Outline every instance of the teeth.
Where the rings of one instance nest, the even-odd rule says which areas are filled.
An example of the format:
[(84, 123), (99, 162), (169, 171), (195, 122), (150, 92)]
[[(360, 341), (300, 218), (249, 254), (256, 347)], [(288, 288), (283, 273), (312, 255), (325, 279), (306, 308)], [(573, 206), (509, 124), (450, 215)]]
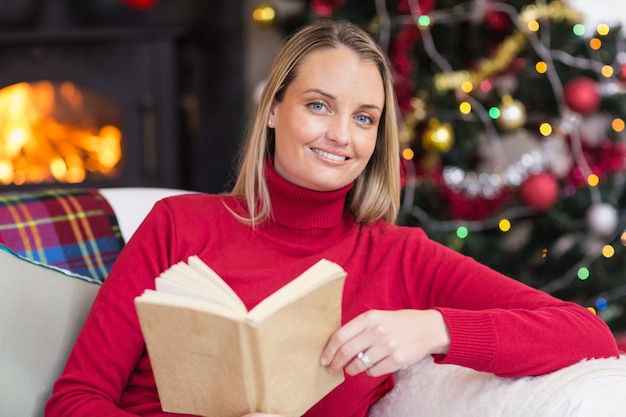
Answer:
[(348, 158), (346, 157), (337, 155), (320, 150), (315, 148), (311, 148), (312, 151), (330, 160), (335, 161), (344, 161)]

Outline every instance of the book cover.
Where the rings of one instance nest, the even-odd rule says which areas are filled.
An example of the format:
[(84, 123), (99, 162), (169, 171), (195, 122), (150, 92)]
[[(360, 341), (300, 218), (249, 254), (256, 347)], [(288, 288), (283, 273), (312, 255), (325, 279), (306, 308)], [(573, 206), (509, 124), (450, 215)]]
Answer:
[(319, 364), (322, 351), (331, 335), (341, 325), (341, 301), (346, 272), (338, 265), (324, 258), (249, 311), (228, 285), (208, 266), (195, 256), (171, 267), (156, 279), (156, 290), (147, 290), (134, 300), (164, 411), (195, 414), (207, 417), (237, 417), (253, 411), (283, 414), (289, 417), (298, 417), (343, 381), (343, 374), (332, 375)]

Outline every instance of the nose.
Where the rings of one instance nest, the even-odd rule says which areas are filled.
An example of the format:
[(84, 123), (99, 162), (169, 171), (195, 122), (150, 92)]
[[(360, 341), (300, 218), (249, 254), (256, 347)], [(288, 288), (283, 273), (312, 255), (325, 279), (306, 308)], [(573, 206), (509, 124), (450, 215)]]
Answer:
[(337, 115), (332, 118), (329, 124), (326, 136), (328, 140), (333, 142), (338, 145), (343, 146), (347, 145), (351, 139), (351, 124), (352, 120), (348, 117), (344, 117)]

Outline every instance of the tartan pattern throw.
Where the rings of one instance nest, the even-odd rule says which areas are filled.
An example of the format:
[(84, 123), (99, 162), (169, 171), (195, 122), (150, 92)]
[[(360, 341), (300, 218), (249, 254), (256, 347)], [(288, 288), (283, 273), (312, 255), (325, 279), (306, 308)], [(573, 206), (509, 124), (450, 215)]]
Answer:
[(46, 189), (38, 191), (16, 191), (0, 193), (0, 242), (18, 254), (44, 264), (51, 265), (102, 281), (106, 278), (124, 243), (113, 209), (97, 189), (82, 188), (78, 189)]

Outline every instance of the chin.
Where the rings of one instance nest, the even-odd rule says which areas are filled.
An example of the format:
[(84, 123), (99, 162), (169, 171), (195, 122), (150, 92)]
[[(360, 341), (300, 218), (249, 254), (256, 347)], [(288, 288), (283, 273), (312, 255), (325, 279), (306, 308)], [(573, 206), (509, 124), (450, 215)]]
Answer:
[(292, 181), (293, 183), (302, 187), (321, 192), (334, 191), (340, 189), (353, 182), (357, 178), (352, 178), (352, 176), (342, 175), (337, 175), (339, 174), (336, 170), (328, 172), (315, 172), (312, 170), (305, 172), (300, 172), (301, 175), (292, 177)]
[(324, 192), (334, 191), (339, 189), (342, 188), (348, 184), (341, 182), (343, 183), (310, 183), (307, 185), (305, 187), (315, 191)]

